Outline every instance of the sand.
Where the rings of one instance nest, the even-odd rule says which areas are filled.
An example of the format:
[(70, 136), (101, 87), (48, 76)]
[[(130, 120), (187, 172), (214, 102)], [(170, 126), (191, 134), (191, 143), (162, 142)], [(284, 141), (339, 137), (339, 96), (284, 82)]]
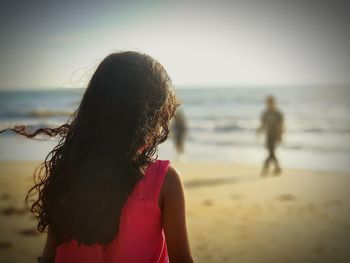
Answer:
[[(285, 170), (281, 176), (261, 178), (257, 167), (239, 166), (227, 163), (175, 163), (174, 165), (182, 175), (186, 191), (188, 227), (193, 256), (196, 262), (235, 262), (239, 263), (258, 262), (319, 262), (350, 262), (350, 174), (327, 173), (299, 170)], [(35, 231), (36, 221), (26, 210), (23, 201), (26, 191), (33, 182), (32, 173), (39, 162), (0, 162), (0, 262), (36, 262), (36, 257), (40, 255), (45, 236)]]

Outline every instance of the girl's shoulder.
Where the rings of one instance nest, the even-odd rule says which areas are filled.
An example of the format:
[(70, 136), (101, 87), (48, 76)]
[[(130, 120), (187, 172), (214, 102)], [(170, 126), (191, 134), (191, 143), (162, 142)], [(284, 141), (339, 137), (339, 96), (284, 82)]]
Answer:
[(170, 161), (166, 160), (155, 160), (150, 163), (141, 184), (139, 185), (140, 191), (144, 197), (147, 196), (152, 200), (158, 203), (158, 206), (161, 208), (165, 200), (176, 200), (179, 196), (183, 195), (183, 190), (182, 181), (180, 176), (176, 169), (170, 165)]
[(176, 187), (176, 185), (182, 184), (182, 181), (180, 175), (177, 170), (173, 167), (171, 165), (169, 160), (154, 160), (150, 165), (148, 169), (147, 174), (149, 177), (153, 177), (154, 181), (156, 181), (160, 183), (161, 189), (158, 190), (163, 191), (163, 188), (167, 189), (168, 188), (172, 188), (172, 186)]
[(163, 203), (168, 201), (175, 202), (179, 199), (179, 197), (183, 196), (183, 185), (182, 180), (180, 175), (176, 169), (169, 165), (163, 181), (159, 196), (159, 204), (161, 208), (163, 204)]
[(169, 165), (166, 173), (165, 176), (164, 180), (163, 185), (165, 185), (165, 187), (170, 186), (172, 185), (181, 183), (182, 186), (182, 182), (181, 177), (180, 175), (176, 169), (170, 165)]

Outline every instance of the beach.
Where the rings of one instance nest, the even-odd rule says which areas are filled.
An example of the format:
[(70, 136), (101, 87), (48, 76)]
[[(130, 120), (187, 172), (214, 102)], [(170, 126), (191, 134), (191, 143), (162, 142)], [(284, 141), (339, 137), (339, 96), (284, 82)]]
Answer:
[[(187, 203), (187, 215), (189, 236), (195, 262), (237, 262), (241, 263), (256, 262), (348, 262), (350, 255), (348, 248), (350, 244), (350, 173), (310, 171), (303, 169), (285, 169), (282, 175), (263, 178), (259, 175), (259, 167), (233, 164), (229, 162), (184, 162), (173, 164), (183, 178)], [(40, 163), (36, 161), (0, 161), (0, 168), (0, 249), (0, 262), (35, 262), (43, 247), (45, 235), (36, 232), (36, 221), (26, 209), (24, 203), (25, 192), (32, 185), (34, 168)]]
[[(37, 263), (43, 251), (47, 233), (38, 232), (38, 220), (25, 200), (28, 192), (35, 185), (34, 172), (44, 161), (48, 177), (43, 176), (40, 196), (32, 196), (30, 205), (37, 199), (35, 210), (42, 210), (40, 228), (48, 222), (60, 240), (70, 236), (80, 243), (107, 242), (115, 231), (126, 238), (115, 240), (121, 253), (98, 248), (87, 255), (82, 261), (124, 261), (162, 261), (165, 254), (161, 225), (167, 230), (168, 248), (173, 263), (176, 259), (192, 262), (184, 233), (186, 228), (194, 263), (350, 263), (350, 1), (300, 1), (236, 0), (194, 1), (14, 1), (1, 5), (0, 90), (0, 263)], [(183, 198), (175, 203), (182, 190), (174, 174), (162, 191), (161, 210), (150, 203), (158, 193), (160, 166), (145, 167), (147, 162), (155, 159), (169, 160), (182, 178), (185, 193), (187, 228), (183, 222)], [(143, 183), (132, 189), (142, 170), (150, 173)], [(74, 259), (74, 251), (66, 250), (59, 263)], [(129, 200), (122, 215), (122, 205), (131, 189), (135, 200)], [(49, 248), (44, 255), (51, 256)]]

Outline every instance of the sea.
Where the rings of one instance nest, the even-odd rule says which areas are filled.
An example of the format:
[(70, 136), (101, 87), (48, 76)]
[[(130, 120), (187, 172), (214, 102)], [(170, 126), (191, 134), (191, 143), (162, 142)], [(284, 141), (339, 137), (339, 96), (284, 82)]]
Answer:
[[(179, 86), (175, 89), (182, 103), (181, 107), (186, 119), (188, 130), (185, 147), (185, 155), (181, 157), (180, 162), (200, 162), (229, 163), (261, 166), (266, 154), (263, 136), (255, 134), (264, 106), (264, 100), (267, 95), (272, 95), (276, 97), (279, 109), (284, 113), (286, 131), (283, 141), (277, 152), (282, 167), (323, 171), (349, 172), (350, 166), (350, 86), (313, 86), (295, 87), (291, 86), (271, 87), (194, 87)], [(52, 88), (50, 89), (0, 91), (0, 129), (10, 128), (16, 125), (26, 125), (32, 129), (57, 126), (69, 121), (70, 115), (78, 106), (84, 92), (83, 88)], [(43, 160), (47, 154), (57, 143), (57, 139), (27, 139), (10, 132), (0, 133), (0, 160), (16, 161), (21, 160)], [(159, 158), (176, 161), (177, 157), (171, 136), (164, 144), (159, 147)]]

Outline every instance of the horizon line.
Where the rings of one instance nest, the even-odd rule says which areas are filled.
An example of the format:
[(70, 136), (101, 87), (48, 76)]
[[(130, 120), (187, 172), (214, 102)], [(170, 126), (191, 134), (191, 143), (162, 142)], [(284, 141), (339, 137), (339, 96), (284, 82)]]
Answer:
[[(350, 87), (350, 83), (346, 84), (320, 84), (309, 84), (260, 84), (262, 85), (254, 84), (173, 84), (175, 89), (211, 89), (244, 88), (292, 88), (315, 87), (330, 87), (328, 88), (335, 87)], [(26, 87), (0, 87), (0, 91), (35, 91), (50, 90), (79, 89), (86, 89), (86, 86), (79, 86), (75, 87), (71, 86), (28, 86)]]

